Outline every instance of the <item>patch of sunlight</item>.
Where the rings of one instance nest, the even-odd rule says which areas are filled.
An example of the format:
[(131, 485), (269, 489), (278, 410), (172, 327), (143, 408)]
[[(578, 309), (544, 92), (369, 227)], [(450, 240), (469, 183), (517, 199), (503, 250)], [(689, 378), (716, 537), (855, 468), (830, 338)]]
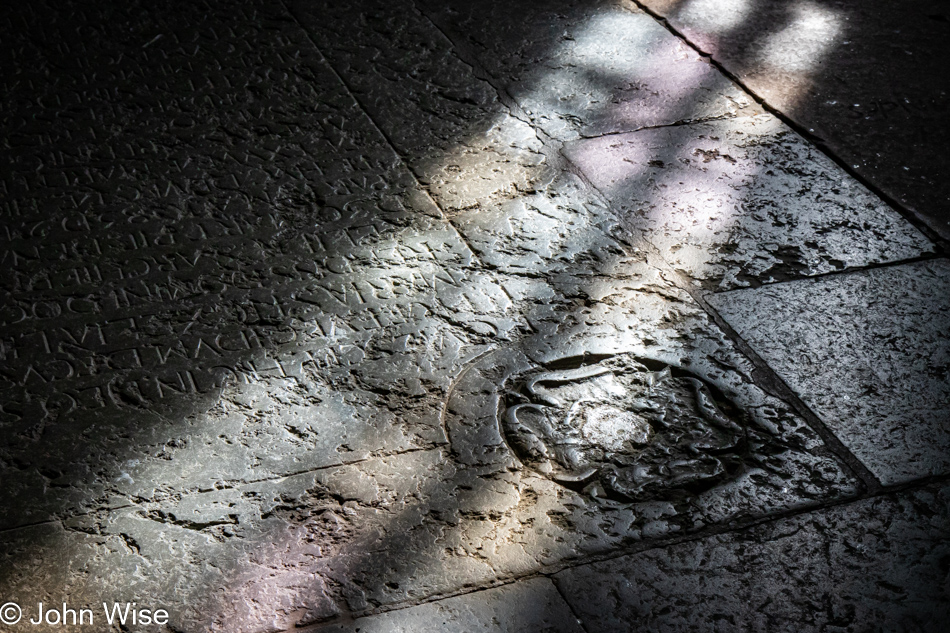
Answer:
[(842, 21), (838, 13), (812, 2), (800, 2), (790, 10), (794, 17), (784, 29), (768, 38), (760, 53), (760, 58), (764, 67), (780, 71), (796, 73), (809, 73), (813, 71), (822, 58), (832, 47), (842, 33)]
[(728, 31), (742, 24), (752, 7), (749, 0), (690, 0), (681, 12), (681, 17), (689, 23), (702, 23), (705, 29), (715, 34), (720, 34)]

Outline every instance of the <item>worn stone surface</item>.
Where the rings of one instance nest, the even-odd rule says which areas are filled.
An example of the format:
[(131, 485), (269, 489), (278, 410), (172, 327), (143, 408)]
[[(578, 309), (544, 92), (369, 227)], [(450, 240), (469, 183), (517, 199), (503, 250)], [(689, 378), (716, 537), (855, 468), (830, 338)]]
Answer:
[[(448, 446), (320, 469), (283, 479), (251, 483), (255, 468), (296, 454), (312, 461), (332, 450), (319, 440), (334, 418), (318, 414), (336, 401), (305, 378), (273, 377), (224, 389), (203, 434), (187, 434), (188, 444), (168, 447), (167, 457), (149, 467), (194, 476), (231, 468), (233, 477), (191, 488), (182, 484), (155, 489), (137, 482), (155, 481), (145, 465), (133, 473), (136, 506), (67, 520), (67, 550), (71, 556), (70, 593), (93, 603), (112, 595), (129, 600), (146, 594), (166, 602), (179, 629), (278, 630), (330, 618), (341, 612), (357, 613), (465, 590), (643, 541), (697, 530), (711, 524), (742, 520), (856, 494), (856, 484), (787, 405), (763, 393), (749, 378), (752, 368), (684, 293), (670, 286), (658, 269), (643, 261), (623, 278), (556, 276), (546, 279), (521, 276), (499, 277), (500, 288), (534, 333), (518, 343), (489, 348), (458, 371), (447, 392), (443, 414)], [(506, 374), (539, 371), (539, 364), (590, 353), (593, 359), (622, 352), (687, 369), (707, 382), (745, 424), (743, 446), (727, 478), (710, 487), (664, 496), (611, 501), (561, 483), (520, 460), (503, 439), (497, 404), (515, 384)], [(266, 432), (294, 428), (296, 438), (312, 447), (310, 454), (258, 445), (254, 464), (214, 462), (250, 416), (258, 420), (258, 433), (241, 438), (243, 443), (268, 441)], [(685, 400), (686, 415), (701, 415), (696, 400)], [(127, 578), (134, 568), (142, 570), (133, 584)], [(182, 560), (191, 572), (182, 578)]]
[[(13, 39), (5, 53), (25, 77), (11, 89), (13, 96), (37, 81), (36, 108), (20, 104), (7, 116), (5, 258), (13, 273), (4, 277), (4, 432), (0, 453), (7, 468), (3, 525), (43, 519), (58, 511), (90, 509), (128, 496), (149, 498), (173, 490), (206, 488), (219, 480), (254, 479), (444, 442), (436, 410), (417, 401), (439, 382), (443, 393), (472, 331), (504, 333), (512, 319), (467, 326), (499, 296), (484, 275), (472, 286), (462, 280), (473, 254), (423, 191), (299, 28), (275, 7), (221, 7), (210, 13), (161, 14), (154, 25), (133, 7), (122, 10), (87, 6), (50, 21), (39, 4), (18, 19), (32, 19), (34, 38)], [(54, 103), (86, 103), (79, 120), (59, 118)], [(90, 50), (83, 28), (103, 28), (115, 36)], [(76, 136), (74, 129), (111, 129), (109, 140)], [(108, 89), (146, 94), (141, 101), (116, 97), (110, 109)], [(181, 96), (175, 86), (204, 81), (202, 90)], [(392, 399), (402, 397), (407, 409), (395, 419)], [(240, 397), (221, 391), (225, 383), (240, 385)], [(143, 40), (134, 55), (123, 53), (134, 38)], [(431, 314), (444, 308), (456, 327)], [(79, 59), (96, 71), (72, 67)]]
[(536, 130), (513, 114), (499, 98), (497, 90), (464, 61), (448, 39), (410, 1), (374, 2), (327, 7), (306, 3), (293, 4), (294, 14), (313, 32), (320, 47), (354, 93), (451, 220), (485, 267), (531, 275), (543, 271), (615, 274), (637, 261), (626, 248), (632, 239), (598, 195), (562, 167), (560, 155), (542, 143)]
[(848, 164), (914, 212), (945, 239), (950, 239), (950, 185), (944, 176), (949, 166), (945, 149), (950, 143), (950, 132), (944, 123), (950, 103), (950, 81), (945, 70), (950, 60), (944, 44), (950, 31), (950, 12), (941, 0), (920, 0), (910, 3), (836, 1), (778, 3), (756, 0), (738, 2), (734, 0), (643, 0), (643, 4), (664, 16), (692, 42), (742, 79), (757, 94), (820, 138)]
[[(928, 475), (946, 473), (950, 467), (950, 387), (947, 379), (950, 356), (950, 266), (945, 259), (924, 262), (715, 295), (709, 300), (730, 324), (752, 345), (839, 437), (885, 484), (892, 484)], [(768, 322), (761, 319), (762, 310), (770, 315)]]
[(421, 3), (428, 15), (473, 53), (477, 60), (514, 99), (535, 124), (551, 137), (565, 140), (718, 117), (729, 117), (758, 112), (752, 100), (649, 16), (630, 4), (616, 1), (580, 2), (573, 0), (551, 0), (529, 4), (484, 0), (459, 5), (425, 1)]
[[(576, 629), (547, 580), (514, 581), (633, 548), (767, 520), (771, 515), (845, 502), (865, 492), (840, 448), (828, 448), (790, 405), (768, 392), (768, 382), (685, 290), (670, 261), (714, 289), (750, 285), (924, 253), (928, 244), (756, 108), (708, 64), (631, 4), (551, 2), (533, 11), (496, 2), (452, 6), (402, 1), (356, 3), (62, 4), (0, 10), (2, 106), (0, 256), (10, 272), (0, 283), (0, 597), (38, 603), (150, 602), (172, 614), (170, 630), (263, 633), (314, 627)], [(597, 170), (579, 170), (562, 155), (601, 141), (666, 134), (681, 153), (647, 160), (659, 209), (694, 204), (695, 190), (674, 183), (696, 176), (729, 209), (769, 208), (768, 220), (741, 220), (736, 249), (702, 236), (682, 262), (675, 253), (681, 229), (638, 220), (627, 204), (648, 189), (625, 181), (635, 196), (593, 188), (625, 157), (603, 152)], [(699, 252), (724, 256), (698, 273)], [(761, 189), (752, 181), (762, 168), (773, 184)], [(728, 188), (727, 180), (742, 181), (750, 195)], [(779, 247), (802, 242), (803, 254)]]
[[(29, 625), (29, 620), (36, 619), (39, 603), (59, 608), (66, 596), (70, 580), (69, 571), (69, 552), (64, 546), (66, 539), (61, 525), (45, 524), (18, 531), (0, 532), (0, 618), (4, 630), (53, 630), (54, 627)], [(17, 618), (21, 618), (17, 627), (6, 626)]]
[[(74, 569), (71, 592), (87, 591), (93, 603), (105, 594), (158, 596), (172, 605), (178, 625), (252, 631), (285, 628), (333, 616), (340, 610), (359, 614), (379, 607), (457, 592), (640, 542), (695, 531), (711, 524), (742, 520), (856, 494), (855, 483), (786, 404), (765, 394), (750, 381), (751, 364), (732, 349), (686, 294), (668, 288), (655, 270), (645, 266), (639, 276), (620, 281), (555, 278), (551, 282), (514, 276), (503, 283), (514, 305), (522, 305), (526, 297), (548, 298), (526, 314), (537, 333), (520, 345), (535, 361), (516, 349), (501, 349), (482, 355), (464, 368), (450, 388), (444, 415), (450, 446), (375, 459), (260, 483), (221, 482), (203, 492), (170, 488), (138, 501), (135, 507), (68, 520)], [(553, 479), (532, 464), (523, 464), (504, 441), (498, 406), (516, 376), (543, 371), (538, 365), (591, 353), (591, 360), (622, 351), (687, 370), (710, 385), (725, 407), (740, 417), (744, 439), (725, 478), (657, 497), (628, 490), (633, 499), (613, 500)], [(235, 388), (225, 400), (252, 406), (254, 397), (281, 397), (280, 381)], [(700, 415), (698, 400), (685, 399), (679, 415)], [(129, 584), (125, 577), (135, 566), (146, 570), (138, 583)], [(197, 580), (181, 580), (181, 560), (187, 561)], [(565, 308), (559, 297), (578, 297), (577, 305)], [(281, 454), (261, 451), (260, 459), (273, 459)], [(196, 450), (192, 468), (204, 453)]]
[(566, 154), (623, 214), (629, 225), (640, 227), (674, 267), (716, 289), (730, 288), (758, 281), (779, 280), (879, 262), (898, 260), (933, 251), (930, 242), (907, 222), (770, 114), (589, 139), (567, 145)]
[(411, 633), (418, 631), (453, 631), (517, 633), (521, 632), (556, 633), (583, 633), (582, 628), (550, 581), (546, 579), (532, 579), (493, 589), (371, 617), (357, 619), (351, 624), (334, 626), (318, 630), (336, 633)]
[(356, 96), (439, 203), (450, 212), (480, 205), (493, 204), (530, 193), (554, 177), (534, 128), (512, 116), (491, 85), (475, 76), (471, 67), (459, 58), (451, 43), (407, 0), (392, 2), (341, 3), (321, 4), (298, 2), (292, 5), (293, 14), (314, 34), (315, 41)]
[(589, 633), (648, 630), (653, 631), (711, 630), (720, 631), (898, 631), (935, 633), (944, 629), (950, 615), (950, 591), (947, 562), (950, 558), (950, 489), (936, 486), (772, 522), (728, 535), (716, 536), (565, 571), (554, 578)]

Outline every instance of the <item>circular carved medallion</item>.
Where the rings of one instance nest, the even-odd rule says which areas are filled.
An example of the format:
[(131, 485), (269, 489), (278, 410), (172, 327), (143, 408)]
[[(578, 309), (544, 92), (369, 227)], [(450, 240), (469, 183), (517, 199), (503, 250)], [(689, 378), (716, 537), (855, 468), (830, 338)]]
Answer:
[(558, 369), (529, 371), (511, 377), (499, 417), (500, 429), (512, 450), (524, 464), (562, 484), (598, 498), (627, 502), (647, 500), (703, 491), (731, 477), (739, 468), (747, 434), (739, 410), (724, 398), (715, 387), (685, 369), (627, 355), (617, 355), (593, 363), (591, 357), (567, 359), (547, 365)]

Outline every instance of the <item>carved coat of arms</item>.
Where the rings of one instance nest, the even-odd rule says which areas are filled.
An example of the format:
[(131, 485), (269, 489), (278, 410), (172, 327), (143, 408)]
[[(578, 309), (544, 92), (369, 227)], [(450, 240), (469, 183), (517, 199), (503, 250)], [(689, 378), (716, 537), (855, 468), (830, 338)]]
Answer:
[(510, 447), (524, 464), (562, 484), (598, 498), (623, 502), (665, 498), (684, 493), (699, 493), (731, 477), (740, 466), (746, 438), (745, 426), (737, 409), (711, 385), (686, 370), (650, 360), (615, 355), (600, 362), (514, 377), (499, 415), (502, 432)]

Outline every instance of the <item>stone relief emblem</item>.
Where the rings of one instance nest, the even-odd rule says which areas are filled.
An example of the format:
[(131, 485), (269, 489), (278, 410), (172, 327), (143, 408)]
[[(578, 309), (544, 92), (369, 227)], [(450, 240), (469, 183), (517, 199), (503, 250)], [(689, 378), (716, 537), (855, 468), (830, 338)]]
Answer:
[(730, 478), (739, 470), (746, 445), (746, 431), (740, 411), (723, 397), (715, 387), (686, 370), (655, 361), (627, 356), (614, 356), (594, 363), (566, 362), (549, 364), (566, 368), (514, 376), (499, 415), (500, 426), (507, 443), (524, 464), (563, 485), (599, 499), (626, 502), (675, 497), (680, 494), (699, 493)]

